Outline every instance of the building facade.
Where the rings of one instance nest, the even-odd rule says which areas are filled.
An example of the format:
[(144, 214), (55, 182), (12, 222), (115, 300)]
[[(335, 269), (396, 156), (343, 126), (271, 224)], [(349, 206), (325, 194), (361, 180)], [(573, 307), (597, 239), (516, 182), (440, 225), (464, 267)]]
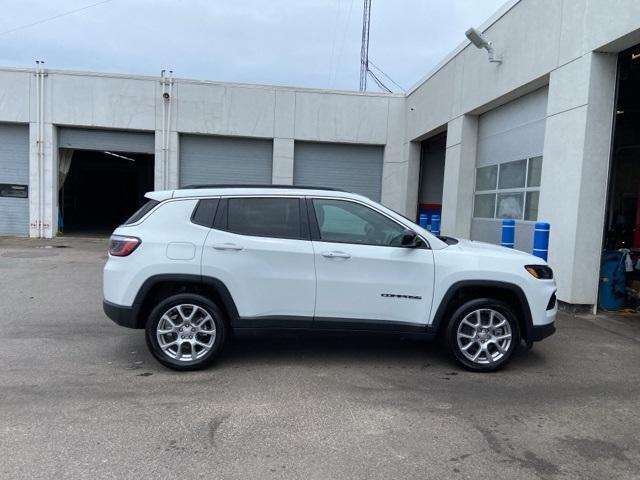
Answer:
[[(635, 49), (640, 42), (640, 2), (633, 0), (512, 0), (480, 27), (503, 61), (491, 64), (486, 52), (465, 41), (406, 94), (362, 93), (196, 81), (166, 77), (146, 77), (51, 70), (0, 68), (0, 234), (50, 238), (62, 230), (99, 228), (104, 215), (137, 202), (143, 190), (173, 188), (195, 183), (267, 183), (333, 186), (362, 193), (412, 218), (422, 207), (442, 209), (442, 234), (498, 243), (501, 217), (517, 219), (516, 248), (530, 251), (533, 225), (538, 219), (551, 223), (549, 262), (556, 271), (559, 299), (570, 304), (596, 304), (600, 258), (608, 228), (619, 218), (618, 207), (611, 207), (616, 128), (625, 124), (625, 155), (634, 157), (632, 146), (639, 136), (633, 108), (619, 109), (623, 81), (635, 75)], [(619, 201), (633, 204), (627, 193)], [(634, 105), (635, 97), (629, 93), (628, 105)]]

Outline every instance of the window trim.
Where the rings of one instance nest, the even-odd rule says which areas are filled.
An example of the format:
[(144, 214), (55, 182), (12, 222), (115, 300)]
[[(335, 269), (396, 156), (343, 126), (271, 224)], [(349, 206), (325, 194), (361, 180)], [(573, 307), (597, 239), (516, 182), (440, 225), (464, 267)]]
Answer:
[[(272, 238), (285, 240), (306, 241), (311, 241), (309, 230), (306, 208), (306, 204), (303, 197), (298, 195), (231, 195), (227, 196), (221, 196), (218, 206), (213, 225), (213, 229), (230, 233), (246, 237), (265, 238)], [(267, 199), (297, 199), (299, 203), (300, 237), (289, 237), (269, 235), (260, 235), (237, 232), (229, 229), (228, 224), (228, 217), (229, 199), (248, 199), (246, 198)]]
[(330, 241), (322, 240), (313, 202), (313, 200), (329, 200), (342, 201), (357, 204), (370, 209), (379, 214), (385, 217), (400, 227), (404, 230), (410, 230), (422, 240), (422, 245), (417, 249), (431, 249), (428, 241), (420, 234), (413, 229), (403, 224), (387, 214), (364, 202), (350, 198), (315, 196), (307, 196), (306, 199), (309, 222), (312, 241), (327, 243), (345, 244), (359, 246), (368, 246), (386, 248), (398, 248), (407, 249), (407, 247), (391, 245), (384, 245), (364, 243), (358, 243), (342, 241)]
[[(526, 212), (527, 202), (527, 193), (532, 192), (540, 192), (542, 185), (534, 186), (528, 186), (529, 165), (531, 160), (537, 158), (542, 158), (541, 163), (544, 161), (543, 155), (538, 154), (517, 159), (494, 164), (480, 166), (476, 166), (474, 170), (474, 186), (472, 212), (472, 220), (496, 220), (500, 221), (504, 219), (497, 216), (498, 208), (498, 195), (502, 194), (517, 193), (523, 193), (522, 216), (514, 219), (522, 222), (534, 223), (538, 220), (526, 220), (524, 217)], [(520, 187), (503, 189), (499, 189), (501, 170), (500, 165), (525, 160), (525, 171), (524, 186)], [(488, 190), (476, 190), (477, 169), (481, 168), (494, 166), (498, 167), (496, 182), (496, 188)], [(491, 194), (495, 195), (494, 211), (492, 217), (475, 217), (476, 195)]]

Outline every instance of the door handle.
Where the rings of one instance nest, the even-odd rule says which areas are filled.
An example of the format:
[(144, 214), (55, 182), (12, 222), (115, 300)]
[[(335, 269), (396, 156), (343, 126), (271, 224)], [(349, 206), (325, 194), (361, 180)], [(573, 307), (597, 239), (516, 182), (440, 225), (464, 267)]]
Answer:
[(342, 258), (347, 259), (351, 258), (351, 255), (347, 253), (339, 251), (330, 251), (326, 252), (323, 252), (322, 255), (327, 258)]
[(238, 251), (243, 250), (244, 247), (233, 243), (213, 243), (212, 247), (217, 250), (225, 250)]

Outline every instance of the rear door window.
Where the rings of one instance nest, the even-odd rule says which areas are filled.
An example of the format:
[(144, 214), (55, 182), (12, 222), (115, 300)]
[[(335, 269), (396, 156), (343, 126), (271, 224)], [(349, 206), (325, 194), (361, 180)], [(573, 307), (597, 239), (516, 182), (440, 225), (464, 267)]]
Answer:
[(300, 199), (296, 198), (264, 197), (253, 197), (249, 198), (228, 198), (226, 215), (219, 217), (224, 219), (219, 227), (224, 230), (243, 235), (293, 239), (303, 239), (302, 228)]
[(219, 201), (219, 198), (212, 198), (210, 199), (203, 199), (199, 201), (194, 210), (191, 219), (193, 223), (210, 228), (213, 226), (214, 219)]

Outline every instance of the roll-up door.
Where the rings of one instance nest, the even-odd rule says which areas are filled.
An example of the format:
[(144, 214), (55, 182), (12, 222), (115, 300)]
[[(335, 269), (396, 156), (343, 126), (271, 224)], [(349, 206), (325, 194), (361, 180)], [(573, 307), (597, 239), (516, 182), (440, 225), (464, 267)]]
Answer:
[(485, 113), (479, 117), (475, 188), (473, 218), (471, 226), (471, 239), (500, 244), (500, 226), (503, 218), (511, 218), (517, 221), (515, 248), (524, 251), (531, 251), (534, 224), (537, 219), (537, 211), (539, 196), (543, 155), (548, 88), (544, 87)]
[(29, 236), (29, 207), (28, 194), (29, 172), (29, 128), (25, 125), (18, 125), (0, 124), (0, 235)]
[(238, 138), (198, 135), (180, 135), (180, 186), (200, 184), (272, 184), (273, 144), (272, 140)]
[(383, 163), (383, 146), (304, 142), (296, 142), (294, 157), (294, 184), (298, 185), (336, 188), (363, 195), (378, 202), (381, 196), (382, 171)]
[(155, 150), (154, 133), (115, 130), (86, 129), (61, 127), (59, 130), (58, 147), (79, 150), (93, 150), (117, 152), (142, 153), (154, 154)]

